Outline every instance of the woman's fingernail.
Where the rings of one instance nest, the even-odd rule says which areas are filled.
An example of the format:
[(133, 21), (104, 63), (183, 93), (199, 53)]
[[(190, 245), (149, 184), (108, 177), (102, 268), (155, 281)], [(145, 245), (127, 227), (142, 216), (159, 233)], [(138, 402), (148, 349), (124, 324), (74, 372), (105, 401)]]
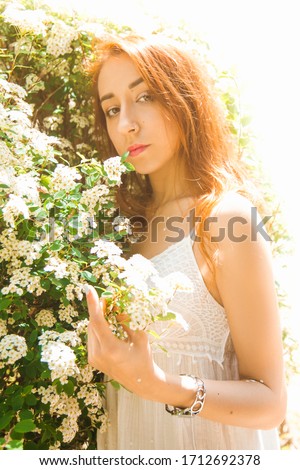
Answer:
[(90, 286), (87, 284), (85, 284), (82, 288), (83, 292), (87, 295), (88, 294), (90, 290)]

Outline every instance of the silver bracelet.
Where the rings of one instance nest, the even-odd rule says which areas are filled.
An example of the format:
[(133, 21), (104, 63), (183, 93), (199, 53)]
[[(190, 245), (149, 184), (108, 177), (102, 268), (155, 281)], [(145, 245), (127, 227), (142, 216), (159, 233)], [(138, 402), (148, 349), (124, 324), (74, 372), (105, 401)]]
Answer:
[(206, 395), (206, 391), (204, 383), (201, 379), (192, 375), (180, 374), (190, 377), (194, 379), (197, 386), (196, 396), (194, 401), (191, 407), (185, 408), (181, 408), (173, 406), (166, 404), (164, 409), (169, 413), (174, 416), (185, 417), (194, 417), (202, 411), (204, 404)]

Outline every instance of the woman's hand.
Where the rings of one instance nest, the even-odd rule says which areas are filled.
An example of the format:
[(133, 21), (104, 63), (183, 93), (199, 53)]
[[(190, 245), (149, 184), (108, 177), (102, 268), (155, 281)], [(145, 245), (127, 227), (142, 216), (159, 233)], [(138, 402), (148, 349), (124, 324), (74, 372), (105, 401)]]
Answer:
[(107, 375), (121, 384), (127, 389), (145, 398), (150, 398), (152, 388), (159, 369), (153, 361), (151, 349), (149, 342), (147, 333), (143, 331), (132, 331), (128, 327), (124, 326), (128, 336), (127, 340), (121, 340), (116, 337), (111, 330), (108, 323), (105, 318), (105, 310), (106, 306), (104, 298), (100, 300), (96, 291), (91, 285), (86, 294), (90, 320), (88, 328), (88, 359), (90, 364), (94, 367)]

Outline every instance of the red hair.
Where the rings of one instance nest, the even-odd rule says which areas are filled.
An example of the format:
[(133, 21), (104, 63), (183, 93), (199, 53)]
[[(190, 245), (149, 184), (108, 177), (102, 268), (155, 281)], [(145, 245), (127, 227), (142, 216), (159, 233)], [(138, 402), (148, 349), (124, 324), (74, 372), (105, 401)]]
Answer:
[[(96, 130), (101, 145), (106, 157), (116, 155), (116, 151), (113, 147), (108, 136), (105, 117), (100, 105), (97, 87), (98, 76), (104, 63), (109, 57), (125, 53), (130, 57), (154, 96), (161, 104), (166, 113), (178, 128), (180, 144), (179, 154), (185, 163), (188, 191), (188, 195), (196, 198), (196, 215), (200, 215), (203, 222), (224, 193), (232, 190), (247, 194), (246, 187), (245, 169), (241, 162), (220, 100), (214, 89), (214, 85), (203, 64), (183, 48), (169, 41), (158, 40), (154, 37), (150, 40), (137, 36), (131, 35), (126, 37), (106, 37), (96, 42), (94, 48), (95, 59), (88, 69), (93, 77), (95, 104)], [(121, 208), (128, 215), (144, 215), (151, 200), (152, 189), (148, 178), (131, 172), (125, 176), (117, 197)], [(204, 233), (199, 225), (199, 235)]]

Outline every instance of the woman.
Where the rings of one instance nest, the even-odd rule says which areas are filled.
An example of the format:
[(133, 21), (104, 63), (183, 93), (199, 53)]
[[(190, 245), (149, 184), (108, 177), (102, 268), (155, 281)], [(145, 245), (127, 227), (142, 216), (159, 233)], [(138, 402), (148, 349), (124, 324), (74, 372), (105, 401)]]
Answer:
[(162, 276), (180, 270), (193, 281), (194, 293), (177, 293), (172, 301), (172, 309), (181, 313), (189, 325), (188, 331), (170, 330), (162, 339), (168, 352), (152, 350), (146, 332), (133, 332), (124, 326), (129, 336), (128, 341), (121, 341), (113, 335), (105, 319), (105, 302), (99, 299), (94, 288), (88, 288), (87, 299), (90, 317), (88, 347), (89, 363), (124, 386), (117, 392), (110, 386), (107, 391), (107, 404), (111, 425), (107, 432), (99, 436), (99, 449), (278, 449), (277, 427), (285, 417), (286, 401), (281, 333), (268, 239), (246, 190), (247, 184), (222, 112), (203, 67), (185, 51), (172, 44), (135, 37), (104, 40), (98, 44), (93, 70), (96, 95), (97, 128), (102, 145), (107, 140), (110, 155), (129, 153), (127, 160), (135, 166), (135, 173), (127, 175), (120, 189), (118, 198), (122, 211), (142, 221), (147, 220), (143, 240), (135, 245), (135, 251), (150, 259)]

